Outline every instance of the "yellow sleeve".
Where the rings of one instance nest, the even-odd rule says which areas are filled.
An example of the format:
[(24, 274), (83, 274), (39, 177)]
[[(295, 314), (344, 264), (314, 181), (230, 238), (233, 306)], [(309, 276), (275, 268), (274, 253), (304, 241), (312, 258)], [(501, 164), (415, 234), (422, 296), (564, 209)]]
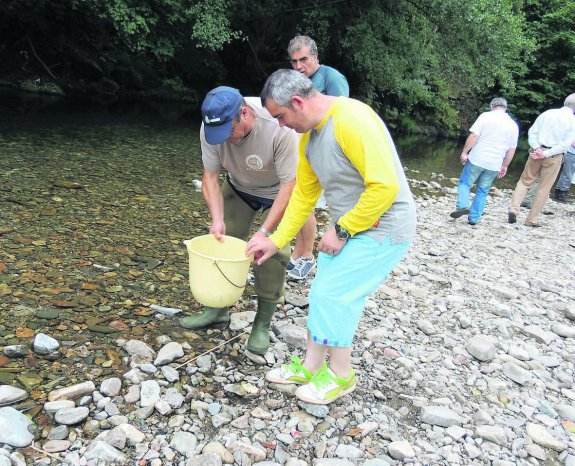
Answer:
[(296, 176), (296, 184), (294, 188), (287, 207), (282, 219), (276, 230), (270, 237), (271, 241), (280, 249), (287, 244), (294, 238), (313, 211), (322, 189), (320, 184), (305, 155), (305, 147), (310, 135), (306, 133), (301, 137), (299, 147), (299, 157)]
[(338, 220), (339, 224), (353, 235), (371, 228), (392, 205), (400, 189), (399, 181), (396, 173), (390, 138), (382, 122), (377, 115), (368, 108), (363, 107), (352, 111), (348, 108), (338, 114), (339, 107), (334, 109), (335, 131), (336, 138), (345, 155), (363, 178), (366, 189), (360, 196), (355, 206)]

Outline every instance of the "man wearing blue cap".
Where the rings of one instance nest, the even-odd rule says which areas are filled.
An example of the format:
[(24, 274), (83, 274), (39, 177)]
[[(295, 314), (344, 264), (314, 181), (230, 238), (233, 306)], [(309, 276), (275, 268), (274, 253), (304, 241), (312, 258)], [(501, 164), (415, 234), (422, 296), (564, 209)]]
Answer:
[[(294, 187), (297, 164), (297, 149), (299, 139), (295, 131), (280, 127), (277, 121), (262, 106), (259, 98), (251, 97), (243, 98), (237, 89), (222, 86), (209, 91), (202, 105), (202, 123), (200, 134), (203, 166), (202, 193), (212, 220), (210, 232), (219, 239), (224, 234), (247, 240), (257, 214), (261, 212), (261, 226), (253, 236), (269, 236), (280, 222)], [(257, 354), (265, 354), (269, 346), (269, 331), (271, 320), (277, 304), (283, 302), (286, 268), (289, 261), (290, 249), (288, 244), (272, 259), (259, 266), (254, 264), (255, 290), (258, 300), (258, 307), (248, 344), (248, 350)], [(183, 318), (180, 322), (186, 328), (194, 329), (229, 322), (229, 308), (204, 308), (200, 315)], [(223, 168), (227, 173), (226, 179), (221, 186), (219, 175)]]

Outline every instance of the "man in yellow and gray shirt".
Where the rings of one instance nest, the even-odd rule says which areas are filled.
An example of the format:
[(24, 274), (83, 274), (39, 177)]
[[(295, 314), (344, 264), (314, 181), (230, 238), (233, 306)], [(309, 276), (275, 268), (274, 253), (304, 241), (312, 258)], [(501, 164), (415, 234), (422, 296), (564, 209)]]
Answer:
[[(384, 123), (370, 107), (354, 99), (326, 96), (316, 91), (308, 78), (292, 70), (278, 70), (269, 77), (261, 94), (262, 103), (281, 126), (287, 126), (303, 134), (300, 143), (296, 184), (283, 218), (275, 231), (268, 238), (257, 236), (248, 242), (247, 254), (254, 253), (258, 264), (265, 262), (293, 238), (312, 210), (323, 188), (333, 221), (319, 243), (318, 269), (309, 294), (308, 340), (305, 361), (293, 356), (291, 362), (266, 373), (266, 380), (276, 383), (294, 383), (303, 385), (296, 390), (297, 398), (311, 403), (326, 404), (354, 390), (356, 385), (354, 372), (351, 366), (352, 341), (363, 311), (366, 297), (375, 291), (406, 252), (415, 234), (416, 218), (414, 201), (392, 139)], [(330, 366), (325, 363), (327, 353), (330, 358)]]

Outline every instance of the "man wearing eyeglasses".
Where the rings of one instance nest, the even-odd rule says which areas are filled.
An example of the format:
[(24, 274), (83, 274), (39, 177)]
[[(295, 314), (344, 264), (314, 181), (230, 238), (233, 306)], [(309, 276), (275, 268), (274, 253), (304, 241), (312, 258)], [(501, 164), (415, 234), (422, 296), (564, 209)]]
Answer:
[[(349, 86), (345, 76), (333, 68), (319, 63), (317, 46), (314, 40), (308, 36), (298, 35), (291, 40), (287, 49), (291, 64), (293, 69), (301, 73), (312, 81), (314, 88), (323, 94), (331, 96), (342, 96), (349, 97)], [(295, 245), (287, 269), (288, 276), (293, 279), (300, 280), (305, 279), (316, 266), (316, 262), (313, 255), (313, 248), (317, 230), (317, 222), (313, 213), (312, 213), (296, 237)], [(315, 208), (321, 208), (326, 204), (322, 194)]]

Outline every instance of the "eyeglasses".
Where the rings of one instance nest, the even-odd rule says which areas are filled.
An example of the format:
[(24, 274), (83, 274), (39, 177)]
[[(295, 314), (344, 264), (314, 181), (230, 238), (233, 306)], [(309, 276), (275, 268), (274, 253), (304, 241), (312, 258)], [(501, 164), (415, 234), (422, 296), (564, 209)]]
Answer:
[(309, 57), (307, 56), (305, 56), (298, 59), (291, 59), (289, 60), (292, 65), (294, 65), (298, 63), (298, 62), (305, 63), (309, 60)]

